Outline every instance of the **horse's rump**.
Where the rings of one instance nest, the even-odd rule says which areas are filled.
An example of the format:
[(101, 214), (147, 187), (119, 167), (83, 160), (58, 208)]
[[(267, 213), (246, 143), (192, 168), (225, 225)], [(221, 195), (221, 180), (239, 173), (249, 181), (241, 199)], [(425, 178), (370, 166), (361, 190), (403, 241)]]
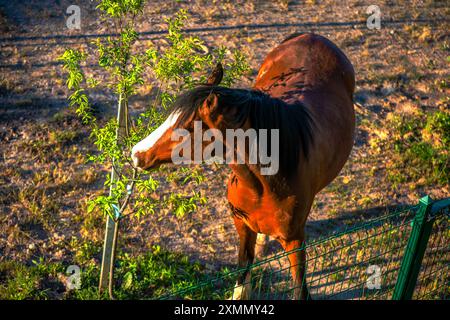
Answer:
[(287, 38), (277, 47), (268, 54), (259, 71), (254, 88), (267, 92), (274, 97), (278, 97), (288, 102), (292, 101), (299, 100), (301, 96), (310, 91), (330, 91), (342, 93), (343, 89), (351, 99), (352, 97), (355, 85), (355, 79), (353, 66), (342, 51), (329, 40), (324, 37), (314, 34), (306, 33), (298, 35), (295, 34)]

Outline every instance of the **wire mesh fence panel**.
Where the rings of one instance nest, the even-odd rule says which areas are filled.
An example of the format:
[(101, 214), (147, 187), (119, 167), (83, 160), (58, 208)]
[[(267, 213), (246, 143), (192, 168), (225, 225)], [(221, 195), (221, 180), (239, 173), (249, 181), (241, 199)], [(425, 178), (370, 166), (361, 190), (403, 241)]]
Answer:
[(308, 249), (308, 268), (307, 281), (312, 299), (387, 299), (393, 289), (401, 261), (401, 256), (407, 243), (411, 227), (410, 223), (413, 217), (412, 210), (406, 210), (401, 212), (388, 215), (365, 224), (361, 227), (326, 240), (320, 243), (312, 243)]
[[(225, 273), (219, 273), (214, 277), (201, 281), (196, 285), (159, 298), (164, 299), (232, 299), (233, 292), (245, 290), (249, 294), (246, 298), (253, 299), (275, 300), (293, 299), (295, 287), (290, 273), (291, 269), (287, 255), (306, 249), (306, 275), (304, 279), (309, 289), (309, 294), (312, 299), (388, 299), (392, 297), (418, 206), (414, 206), (408, 209), (388, 214), (329, 237), (313, 241), (301, 248), (290, 252), (284, 252), (267, 258), (248, 267)], [(434, 219), (433, 228), (425, 254), (414, 293), (414, 299), (444, 299), (449, 297), (449, 265), (450, 253), (449, 206), (439, 209), (430, 219)], [(238, 279), (243, 280), (241, 285), (235, 285)]]
[(435, 219), (433, 224), (432, 231), (424, 256), (413, 295), (413, 299), (424, 299), (428, 300), (435, 299), (450, 299), (450, 207), (446, 207), (431, 215), (428, 219)]
[[(234, 290), (247, 290), (251, 295), (247, 297), (251, 299), (278, 300), (290, 299), (291, 284), (292, 286), (289, 270), (289, 263), (285, 253), (257, 263), (247, 268), (238, 269), (234, 271), (226, 273), (218, 273), (215, 277), (200, 281), (197, 285), (180, 290), (165, 296), (160, 297), (160, 299), (232, 299)], [(239, 278), (245, 279), (240, 285), (236, 285)]]

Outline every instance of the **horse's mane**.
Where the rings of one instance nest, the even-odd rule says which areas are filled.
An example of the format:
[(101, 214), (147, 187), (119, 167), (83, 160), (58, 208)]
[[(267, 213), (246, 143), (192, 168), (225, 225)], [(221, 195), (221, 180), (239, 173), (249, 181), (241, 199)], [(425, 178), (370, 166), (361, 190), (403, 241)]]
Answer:
[[(312, 131), (312, 120), (307, 110), (302, 103), (289, 104), (277, 98), (271, 97), (262, 91), (246, 89), (234, 89), (218, 86), (199, 86), (180, 95), (175, 102), (171, 111), (180, 111), (179, 123), (187, 121), (197, 110), (203, 103), (208, 96), (213, 92), (218, 98), (219, 106), (217, 113), (225, 112), (227, 107), (232, 108), (237, 111), (232, 117), (224, 115), (225, 126), (236, 127), (242, 126), (246, 119), (250, 120), (251, 127), (257, 130), (262, 129), (279, 129), (279, 148), (280, 154), (279, 173), (287, 177), (296, 171), (300, 158), (301, 151), (307, 159), (313, 138)], [(270, 138), (269, 140), (269, 155), (270, 153)]]

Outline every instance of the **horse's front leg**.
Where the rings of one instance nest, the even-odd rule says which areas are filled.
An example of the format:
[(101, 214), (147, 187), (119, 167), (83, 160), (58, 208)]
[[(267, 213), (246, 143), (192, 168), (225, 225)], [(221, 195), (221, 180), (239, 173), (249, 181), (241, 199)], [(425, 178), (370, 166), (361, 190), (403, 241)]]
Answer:
[[(297, 250), (293, 253), (288, 255), (288, 257), (290, 264), (290, 269), (294, 284), (294, 300), (304, 300), (311, 299), (307, 286), (306, 281), (306, 252), (303, 248), (303, 250)], [(304, 241), (303, 239), (299, 240), (285, 241), (280, 241), (285, 251), (290, 251), (301, 248)]]
[(267, 250), (268, 246), (269, 236), (261, 233), (258, 233), (257, 236), (255, 248), (255, 259), (258, 260), (263, 260)]
[[(234, 220), (235, 226), (239, 235), (239, 241), (240, 239), (238, 262), (239, 268), (246, 268), (253, 263), (254, 258), (255, 254), (255, 246), (257, 235), (257, 233), (253, 231), (238, 217), (234, 216)], [(239, 276), (235, 287), (233, 293), (233, 300), (246, 300), (250, 299), (251, 295), (251, 274), (249, 269), (245, 269)]]

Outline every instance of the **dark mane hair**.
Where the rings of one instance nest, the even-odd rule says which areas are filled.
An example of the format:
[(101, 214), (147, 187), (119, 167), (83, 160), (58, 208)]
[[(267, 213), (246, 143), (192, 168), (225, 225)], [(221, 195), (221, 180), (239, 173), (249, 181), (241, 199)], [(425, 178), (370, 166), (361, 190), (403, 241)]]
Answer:
[[(312, 127), (313, 125), (312, 120), (306, 108), (301, 103), (289, 104), (277, 98), (273, 98), (261, 91), (246, 89), (234, 89), (218, 86), (200, 86), (184, 93), (177, 98), (171, 111), (181, 111), (178, 123), (187, 121), (197, 110), (211, 93), (217, 95), (219, 104), (218, 113), (224, 112), (225, 108), (229, 107), (237, 111), (232, 118), (224, 116), (225, 126), (229, 126), (234, 128), (242, 126), (246, 119), (250, 120), (251, 127), (255, 129), (258, 133), (260, 129), (279, 129), (279, 161), (279, 173), (286, 177), (296, 171), (299, 162), (300, 152), (303, 152), (304, 156), (308, 157), (310, 146), (313, 142)], [(270, 143), (268, 153), (271, 154)]]

